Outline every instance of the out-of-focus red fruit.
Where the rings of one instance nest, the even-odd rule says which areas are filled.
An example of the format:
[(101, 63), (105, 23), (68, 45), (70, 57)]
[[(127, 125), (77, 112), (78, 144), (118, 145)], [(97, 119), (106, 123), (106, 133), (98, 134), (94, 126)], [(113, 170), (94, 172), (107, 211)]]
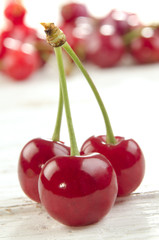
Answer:
[(23, 20), (26, 13), (26, 10), (23, 5), (15, 1), (11, 1), (6, 7), (4, 11), (4, 14), (7, 19), (8, 19), (15, 25), (23, 23)]
[(38, 68), (40, 63), (39, 60), (39, 56), (31, 44), (27, 43), (25, 43), (21, 44), (21, 42), (17, 40), (9, 38), (5, 38), (5, 46), (8, 47), (2, 61), (2, 71), (8, 76), (17, 81), (20, 81), (29, 78), (32, 73)]
[(137, 14), (120, 10), (113, 9), (109, 14), (104, 17), (101, 21), (102, 24), (108, 24), (113, 25), (116, 30), (116, 32), (120, 34), (121, 35), (123, 35), (135, 28), (137, 28), (142, 25), (142, 24), (140, 20), (137, 15)]
[(105, 68), (114, 66), (120, 61), (123, 56), (125, 52), (125, 47), (122, 38), (115, 30), (114, 26), (112, 25), (106, 24), (102, 24), (97, 30), (91, 38), (88, 45), (87, 49), (88, 55), (87, 57), (89, 61), (102, 68)]
[(68, 5), (68, 3), (62, 6), (61, 10), (61, 14), (63, 19), (65, 22), (69, 22), (74, 20), (78, 17), (83, 16), (89, 16), (86, 6), (83, 4), (72, 2), (74, 3), (69, 3)]
[(159, 61), (159, 29), (150, 27), (145, 27), (143, 28), (142, 29), (140, 35), (132, 39), (132, 40), (129, 46), (130, 52), (135, 60), (139, 63), (154, 63)]

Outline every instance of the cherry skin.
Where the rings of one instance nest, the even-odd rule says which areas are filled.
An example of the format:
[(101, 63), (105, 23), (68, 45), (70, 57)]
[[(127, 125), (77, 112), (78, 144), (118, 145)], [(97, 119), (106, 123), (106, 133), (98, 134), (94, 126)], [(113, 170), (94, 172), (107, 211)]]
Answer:
[(110, 162), (114, 168), (117, 176), (118, 184), (118, 196), (123, 196), (128, 195), (134, 191), (140, 184), (144, 176), (145, 168), (145, 162), (143, 154), (138, 144), (132, 139), (125, 140), (123, 137), (115, 137), (116, 139), (116, 144), (106, 144), (106, 136), (102, 135), (103, 136), (96, 136), (98, 137), (93, 136), (86, 140), (82, 146), (81, 149), (81, 154), (87, 154), (95, 152), (98, 152), (104, 155)]
[(41, 138), (35, 138), (28, 142), (23, 148), (20, 154), (18, 166), (18, 173), (20, 184), (24, 192), (28, 197), (37, 202), (40, 202), (39, 194), (38, 189), (38, 178), (44, 164), (51, 158), (55, 156), (64, 155), (69, 155), (70, 153), (70, 148), (64, 145), (63, 143), (59, 142), (55, 142), (50, 140), (46, 140)]
[(117, 193), (117, 181), (115, 172), (107, 159), (102, 155), (97, 153), (89, 155), (81, 156), (63, 156), (55, 157), (51, 159), (46, 163), (41, 172), (39, 179), (39, 192), (42, 205), (43, 204), (47, 211), (53, 218), (62, 223), (69, 226), (80, 226), (92, 224), (99, 221), (103, 217), (109, 212), (113, 205), (116, 199)]

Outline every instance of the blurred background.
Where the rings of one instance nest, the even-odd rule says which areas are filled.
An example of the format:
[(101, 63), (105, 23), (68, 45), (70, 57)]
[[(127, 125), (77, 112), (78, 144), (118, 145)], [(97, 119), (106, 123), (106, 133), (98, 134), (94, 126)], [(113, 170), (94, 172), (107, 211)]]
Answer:
[[(158, 1), (156, 0), (149, 1), (139, 0), (141, 1), (136, 0), (130, 1), (122, 0), (118, 1), (114, 0), (108, 1), (103, 0), (93, 1), (89, 0), (81, 1), (83, 0), (79, 0), (75, 2), (83, 3), (87, 6), (90, 12), (94, 15), (99, 17), (103, 16), (108, 13), (108, 12), (114, 8), (116, 8), (120, 10), (123, 10), (137, 13), (142, 21), (147, 23), (157, 21), (158, 23)], [(35, 0), (33, 1), (23, 0), (24, 5), (28, 11), (28, 15), (26, 18), (27, 22), (32, 26), (39, 27), (39, 22), (44, 21), (52, 21), (57, 22), (59, 19), (60, 6), (71, 1), (65, 0), (61, 0), (55, 1), (49, 0), (41, 1)], [(2, 26), (4, 22), (3, 13), (4, 7), (7, 2), (9, 2), (9, 0), (1, 0), (0, 15), (0, 26)]]
[[(99, 67), (106, 68), (118, 65), (121, 63), (129, 64), (129, 60), (126, 58), (128, 51), (131, 56), (131, 61), (135, 59), (135, 63), (150, 63), (159, 61), (159, 52), (158, 48), (159, 42), (159, 29), (152, 29), (151, 25), (158, 24), (159, 20), (157, 4), (157, 0), (149, 1), (148, 2), (135, 0), (130, 2), (122, 0), (118, 1), (107, 1), (101, 0), (93, 2), (89, 0), (85, 1), (80, 0), (76, 2), (65, 0), (53, 1), (49, 0), (41, 1), (35, 0), (32, 2), (25, 0), (1, 0), (0, 15), (0, 70), (6, 75), (16, 79), (8, 68), (5, 63), (10, 57), (3, 56), (6, 48), (17, 50), (21, 43), (28, 43), (20, 47), (26, 50), (26, 52), (31, 51), (31, 46), (39, 52), (43, 62), (38, 63), (36, 64), (43, 65), (50, 56), (50, 50), (47, 45), (40, 41), (34, 41), (40, 38), (45, 39), (43, 28), (40, 24), (40, 22), (53, 22), (60, 27), (66, 35), (68, 41), (78, 55), (83, 60), (87, 60), (87, 63), (92, 63)], [(93, 49), (95, 45), (99, 49), (101, 44), (105, 45), (103, 52), (105, 51), (105, 55), (100, 54), (98, 58), (103, 58), (103, 60), (96, 59), (97, 55)], [(22, 19), (15, 23), (15, 20), (11, 19), (11, 10), (13, 15), (22, 14)], [(12, 2), (24, 6), (21, 10), (9, 6)], [(109, 57), (114, 49), (116, 56), (112, 55), (116, 60), (110, 60), (106, 61)], [(74, 11), (75, 13), (74, 19), (67, 19)], [(75, 4), (77, 8), (75, 11), (71, 5), (71, 3)], [(139, 32), (131, 33), (135, 29), (140, 29)], [(19, 80), (27, 78), (26, 73), (26, 77), (19, 76)], [(145, 28), (141, 31), (140, 27), (143, 27), (148, 26), (149, 28)], [(158, 52), (154, 54), (149, 52), (152, 50)], [(134, 38), (139, 38), (134, 44)], [(139, 53), (144, 48), (144, 53)], [(100, 37), (96, 36), (99, 31)], [(87, 39), (91, 37), (91, 41)], [(31, 74), (27, 74), (29, 78)], [(35, 53), (33, 58), (36, 58)], [(146, 60), (146, 55), (149, 55)], [(142, 36), (144, 39), (140, 40)], [(25, 30), (23, 27), (25, 24)], [(148, 39), (152, 37), (154, 39)], [(35, 69), (37, 66), (33, 66)], [(124, 50), (126, 54), (123, 53)], [(105, 63), (100, 62), (105, 61)]]
[[(159, 61), (159, 30), (158, 26), (159, 18), (157, 9), (157, 0), (149, 2), (139, 1), (107, 1), (101, 0), (93, 2), (89, 0), (85, 1), (80, 0), (76, 2), (66, 0), (52, 1), (50, 0), (40, 1), (35, 0), (32, 2), (25, 0), (1, 0), (0, 17), (0, 70), (7, 76), (16, 80), (21, 80), (31, 77), (31, 72), (35, 72), (39, 68), (34, 65), (44, 65), (52, 54), (51, 48), (45, 42), (39, 40), (46, 38), (40, 22), (53, 22), (61, 28), (64, 32), (70, 45), (81, 59), (102, 68), (107, 68), (130, 63), (155, 63)], [(9, 54), (5, 54), (6, 49), (17, 50), (20, 55), (19, 50), (29, 53), (33, 53), (32, 55), (35, 60), (31, 70), (29, 66), (28, 76), (19, 76), (9, 70), (13, 66), (6, 66), (10, 58), (13, 63), (13, 52), (9, 51)], [(22, 9), (10, 6), (13, 3), (22, 6)], [(69, 61), (66, 71), (73, 70)], [(36, 56), (38, 52), (39, 56), (39, 62)], [(12, 19), (15, 13), (15, 17), (19, 20)], [(18, 18), (18, 14), (22, 15)], [(133, 32), (134, 29), (138, 31)], [(70, 14), (75, 14), (74, 16)], [(101, 51), (104, 53), (99, 53)]]

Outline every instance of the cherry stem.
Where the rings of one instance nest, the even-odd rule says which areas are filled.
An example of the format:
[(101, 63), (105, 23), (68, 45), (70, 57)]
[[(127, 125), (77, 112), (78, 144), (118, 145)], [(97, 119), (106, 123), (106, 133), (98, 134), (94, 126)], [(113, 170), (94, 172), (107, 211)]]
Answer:
[(60, 136), (61, 124), (62, 120), (63, 106), (63, 99), (61, 85), (59, 84), (60, 85), (59, 90), (59, 95), (58, 110), (57, 115), (56, 122), (53, 135), (52, 138), (53, 141), (58, 141), (60, 140)]
[(59, 72), (60, 78), (60, 85), (62, 90), (63, 100), (64, 103), (66, 116), (68, 128), (70, 141), (71, 149), (71, 156), (78, 155), (80, 155), (79, 152), (77, 145), (76, 139), (73, 126), (71, 114), (69, 99), (68, 94), (66, 81), (64, 68), (62, 55), (62, 51), (61, 47), (54, 47), (54, 49), (58, 65)]
[(85, 77), (93, 92), (95, 96), (100, 108), (103, 115), (106, 127), (107, 135), (106, 142), (109, 144), (115, 144), (116, 142), (112, 129), (108, 115), (102, 100), (91, 78), (87, 71), (84, 67), (82, 63), (76, 54), (68, 43), (67, 40), (62, 46), (65, 50), (70, 56), (79, 68)]

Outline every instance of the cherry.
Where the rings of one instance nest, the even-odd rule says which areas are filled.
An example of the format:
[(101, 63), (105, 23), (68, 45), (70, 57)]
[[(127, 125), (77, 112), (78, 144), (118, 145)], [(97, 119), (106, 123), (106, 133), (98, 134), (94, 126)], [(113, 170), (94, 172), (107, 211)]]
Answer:
[(88, 56), (88, 60), (98, 66), (103, 68), (110, 67), (114, 66), (115, 65), (120, 61), (123, 56), (125, 52), (125, 48), (123, 40), (120, 35), (116, 32), (114, 26), (112, 25), (106, 24), (102, 24), (96, 31), (89, 42), (88, 47), (87, 45)]
[(12, 78), (19, 81), (22, 80), (27, 79), (37, 70), (41, 67), (45, 65), (53, 51), (49, 44), (41, 38), (39, 37), (36, 30), (29, 27), (24, 24), (20, 24), (18, 25), (12, 26), (7, 29), (1, 33), (0, 38), (0, 53), (1, 65), (0, 67), (3, 72)]
[(8, 76), (17, 81), (25, 80), (26, 79), (34, 72), (36, 71), (39, 66), (40, 62), (39, 61), (39, 56), (35, 50), (33, 48), (31, 44), (27, 44), (27, 43), (22, 44), (17, 40), (12, 39), (10, 38), (6, 38), (6, 47), (8, 44), (10, 48), (13, 44), (15, 48), (16, 49), (8, 48), (3, 58), (2, 67), (2, 71)]
[(19, 1), (15, 2), (17, 1), (11, 1), (6, 7), (4, 11), (4, 14), (6, 17), (8, 19), (15, 25), (23, 23), (23, 20), (26, 13), (26, 10), (20, 2), (21, 1), (17, 2)]
[(145, 163), (143, 154), (138, 144), (132, 139), (125, 140), (123, 137), (116, 137), (116, 144), (107, 144), (105, 140), (106, 140), (106, 136), (102, 135), (103, 136), (96, 136), (98, 137), (93, 136), (86, 140), (83, 144), (81, 148), (81, 154), (89, 154), (94, 152), (98, 152), (104, 155), (110, 162), (115, 170), (117, 176), (118, 184), (118, 196), (124, 196), (129, 194), (135, 190), (140, 184), (143, 178), (145, 169)]
[(51, 158), (55, 156), (64, 155), (69, 155), (70, 151), (70, 148), (64, 145), (63, 143), (50, 140), (48, 140), (40, 138), (35, 138), (28, 142), (23, 148), (20, 154), (18, 166), (18, 173), (20, 184), (23, 190), (28, 197), (37, 202), (40, 202), (39, 194), (38, 189), (38, 178), (44, 164)]
[(61, 15), (64, 21), (64, 22), (68, 22), (73, 21), (78, 17), (83, 16), (85, 17), (89, 15), (87, 9), (85, 5), (80, 3), (76, 3), (72, 2), (74, 3), (68, 3), (62, 6), (61, 11)]
[(116, 175), (110, 163), (103, 155), (99, 154), (92, 154), (94, 155), (78, 156), (63, 156), (55, 157), (49, 160), (44, 166), (40, 174), (39, 183), (39, 191), (41, 202), (44, 206), (49, 214), (54, 218), (60, 222), (66, 225), (73, 226), (79, 226), (91, 224), (97, 222), (107, 214), (113, 206), (116, 199), (117, 191), (117, 184)]
[(140, 27), (142, 24), (137, 15), (134, 13), (124, 11), (115, 9), (114, 9), (108, 13), (105, 17), (100, 20), (102, 24), (109, 24), (114, 26), (117, 32), (121, 35), (123, 35), (136, 28)]
[(148, 26), (149, 27), (145, 27), (141, 28), (141, 31), (137, 32), (137, 34), (136, 35), (134, 31), (134, 35), (130, 41), (129, 46), (128, 44), (130, 52), (133, 57), (137, 62), (142, 64), (145, 63), (151, 63), (158, 62), (159, 60), (159, 29), (154, 27)]

